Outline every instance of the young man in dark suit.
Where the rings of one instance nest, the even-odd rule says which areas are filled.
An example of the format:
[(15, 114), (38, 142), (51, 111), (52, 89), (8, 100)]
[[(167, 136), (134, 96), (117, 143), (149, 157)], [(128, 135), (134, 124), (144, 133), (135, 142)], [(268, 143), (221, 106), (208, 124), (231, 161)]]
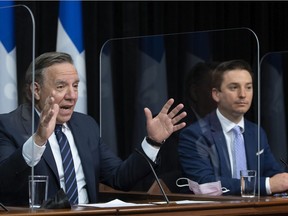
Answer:
[[(244, 114), (248, 111), (251, 105), (253, 96), (253, 87), (252, 70), (250, 66), (247, 62), (240, 60), (234, 60), (220, 63), (213, 72), (212, 79), (212, 97), (217, 103), (217, 109), (209, 114), (204, 118), (182, 130), (180, 134), (178, 152), (184, 176), (200, 184), (210, 182), (221, 181), (222, 186), (230, 190), (226, 194), (240, 195), (240, 189), (239, 169), (241, 161), (242, 169), (247, 169), (258, 170), (258, 155), (260, 155), (260, 193), (264, 195), (287, 191), (288, 189), (288, 175), (275, 159), (270, 149), (265, 132), (261, 128), (260, 133), (260, 152), (258, 149), (258, 126), (244, 118)], [(236, 158), (241, 154), (234, 150), (235, 142), (234, 144), (235, 137), (232, 130), (235, 126), (240, 128), (240, 137), (244, 139), (242, 155), (244, 157)]]

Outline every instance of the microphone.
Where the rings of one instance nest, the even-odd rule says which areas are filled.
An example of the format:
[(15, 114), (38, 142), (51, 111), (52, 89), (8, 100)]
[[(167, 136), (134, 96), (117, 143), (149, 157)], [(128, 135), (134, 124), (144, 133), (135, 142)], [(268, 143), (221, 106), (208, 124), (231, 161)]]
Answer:
[(1, 203), (0, 202), (0, 206), (4, 211), (8, 211), (8, 209)]
[(287, 170), (288, 166), (288, 165), (286, 161), (282, 158), (280, 158), (280, 160), (286, 167)]
[(144, 154), (136, 148), (135, 151), (143, 157), (149, 165), (152, 171), (158, 185), (162, 194), (165, 199), (166, 203), (169, 204), (170, 202), (162, 186), (156, 173), (152, 165), (146, 155)]

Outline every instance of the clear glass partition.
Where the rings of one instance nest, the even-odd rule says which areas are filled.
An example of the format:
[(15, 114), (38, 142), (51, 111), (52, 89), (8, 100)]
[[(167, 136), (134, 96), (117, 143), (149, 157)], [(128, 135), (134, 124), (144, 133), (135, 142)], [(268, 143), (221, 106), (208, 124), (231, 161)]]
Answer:
[[(0, 64), (1, 70), (1, 78), (0, 83), (1, 89), (0, 102), (2, 105), (0, 109), (0, 113), (7, 113), (15, 109), (19, 104), (23, 103), (25, 97), (24, 88), (25, 72), (29, 65), (34, 59), (35, 33), (34, 18), (32, 13), (28, 7), (24, 5), (14, 5), (12, 1), (5, 1), (0, 4), (0, 44), (1, 60)], [(21, 50), (21, 53), (25, 53), (24, 56), (17, 53), (17, 50)]]
[(261, 78), (261, 125), (267, 133), (268, 140), (272, 151), (277, 161), (280, 163), (281, 160), (287, 163), (288, 159), (287, 150), (287, 113), (286, 115), (287, 107), (287, 100), (285, 96), (285, 92), (287, 92), (287, 88), (285, 80), (287, 80), (288, 60), (288, 52), (272, 52), (267, 54), (260, 60)]
[[(259, 49), (257, 36), (249, 29), (241, 28), (239, 29), (229, 29), (210, 31), (138, 37), (113, 39), (108, 41), (103, 45), (100, 57), (101, 92), (100, 119), (101, 136), (106, 143), (124, 160), (142, 141), (146, 134), (145, 123), (144, 107), (150, 108), (154, 116), (158, 113), (169, 97), (174, 98), (176, 103), (184, 103), (189, 113), (197, 111), (196, 117), (202, 117), (215, 108), (215, 104), (211, 97), (210, 81), (200, 75), (188, 75), (201, 63), (212, 65), (221, 62), (234, 59), (243, 59), (251, 65), (255, 75), (254, 84), (254, 95), (252, 105), (245, 117), (259, 126), (259, 102), (258, 91)], [(172, 143), (161, 148), (165, 158), (161, 162), (170, 168), (165, 169), (166, 174), (171, 171), (171, 175), (175, 175), (171, 169), (177, 169), (177, 148), (178, 142), (176, 138)], [(255, 153), (254, 164), (254, 169), (258, 169), (258, 158)], [(186, 86), (196, 84), (200, 88), (192, 90)], [(202, 84), (198, 85), (201, 81), (196, 79), (205, 79)], [(258, 126), (256, 134), (258, 141)], [(195, 123), (193, 119), (189, 123)], [(175, 186), (175, 178), (172, 180)], [(192, 97), (196, 99), (191, 102)], [(186, 81), (192, 78), (192, 81)]]
[[(24, 83), (26, 70), (31, 62), (34, 61), (35, 51), (35, 27), (33, 14), (27, 6), (23, 5), (18, 5), (12, 1), (1, 1), (0, 4), (0, 78), (0, 105), (1, 103), (0, 113), (8, 113), (17, 108), (19, 104), (23, 103), (25, 98)], [(0, 163), (15, 152), (14, 149), (16, 145), (12, 140), (3, 139), (1, 138)], [(31, 118), (31, 122), (24, 126), (26, 131), (25, 137), (29, 138), (32, 134), (34, 130), (34, 109), (32, 110), (31, 106), (27, 107), (26, 113), (30, 115), (24, 117)], [(25, 55), (21, 55), (16, 52), (21, 49), (21, 53), (25, 53)], [(29, 174), (34, 175), (34, 166)], [(33, 68), (33, 76), (32, 80), (34, 80), (34, 65)], [(26, 180), (26, 182), (28, 187), (28, 174)], [(32, 97), (32, 102), (34, 99), (34, 94)], [(0, 136), (4, 136), (2, 131)], [(28, 202), (28, 195), (27, 197), (27, 204)], [(13, 131), (9, 132), (13, 134)], [(9, 179), (5, 180), (9, 182)], [(21, 182), (21, 179), (17, 180)]]

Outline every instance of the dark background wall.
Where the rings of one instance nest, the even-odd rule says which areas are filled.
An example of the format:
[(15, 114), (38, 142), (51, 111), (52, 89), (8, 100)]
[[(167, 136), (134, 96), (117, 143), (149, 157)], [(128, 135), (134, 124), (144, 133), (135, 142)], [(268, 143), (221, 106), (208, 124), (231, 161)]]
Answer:
[[(259, 39), (260, 47), (260, 58), (268, 52), (275, 51), (288, 51), (288, 2), (276, 1), (222, 1), (224, 2), (216, 1), (166, 1), (142, 1), (138, 2), (130, 1), (126, 2), (116, 1), (83, 1), (84, 29), (84, 39), (86, 54), (87, 87), (88, 93), (88, 113), (99, 122), (99, 56), (102, 45), (108, 40), (112, 38), (132, 37), (137, 36), (165, 34), (221, 29), (246, 27), (251, 29), (255, 32)], [(36, 32), (36, 47), (35, 51), (37, 56), (46, 51), (55, 51), (56, 45), (58, 10), (58, 1), (18, 1), (17, 4), (23, 4), (29, 7), (33, 13), (35, 18)], [(28, 22), (28, 24), (23, 26), (21, 30), (28, 34), (17, 34), (17, 40), (18, 84), (20, 90), (22, 87), (24, 73), (31, 60), (27, 47), (31, 46), (31, 29), (28, 28), (29, 24), (28, 20), (24, 19), (20, 22)], [(168, 96), (173, 97), (177, 89)], [(170, 83), (176, 80), (168, 80), (168, 88)], [(283, 83), (287, 83), (286, 79)], [(124, 151), (123, 155), (127, 155)]]

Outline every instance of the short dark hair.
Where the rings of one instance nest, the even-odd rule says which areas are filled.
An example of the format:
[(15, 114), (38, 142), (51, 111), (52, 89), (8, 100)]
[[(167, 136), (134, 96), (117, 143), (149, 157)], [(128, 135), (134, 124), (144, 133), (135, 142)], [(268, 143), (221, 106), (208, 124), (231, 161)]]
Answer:
[(212, 88), (215, 88), (219, 90), (221, 89), (221, 85), (223, 81), (223, 77), (226, 72), (237, 69), (247, 70), (250, 74), (253, 80), (253, 74), (252, 69), (248, 62), (245, 61), (240, 59), (241, 60), (232, 60), (223, 62), (219, 64), (213, 72), (212, 75)]
[[(69, 54), (61, 52), (46, 52), (39, 56), (35, 59), (35, 82), (39, 83), (40, 85), (43, 84), (43, 74), (45, 71), (45, 69), (55, 64), (61, 63), (65, 63), (65, 62), (73, 64), (73, 60), (72, 58)], [(31, 102), (32, 98), (32, 93), (30, 89), (30, 85), (32, 84), (32, 62), (28, 68), (26, 72), (25, 79), (25, 99)]]

